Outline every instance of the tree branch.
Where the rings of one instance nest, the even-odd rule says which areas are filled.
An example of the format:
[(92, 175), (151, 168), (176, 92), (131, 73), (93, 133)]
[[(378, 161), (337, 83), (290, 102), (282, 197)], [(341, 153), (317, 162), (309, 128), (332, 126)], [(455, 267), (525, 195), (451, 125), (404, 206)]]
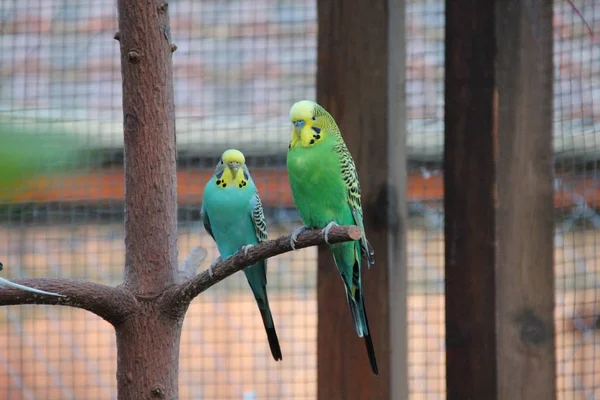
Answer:
[(112, 287), (87, 281), (67, 279), (39, 278), (26, 279), (14, 280), (13, 282), (41, 290), (58, 293), (64, 297), (37, 294), (21, 290), (9, 288), (0, 288), (0, 306), (32, 304), (45, 305), (60, 305), (84, 309), (97, 315), (114, 325), (120, 322), (136, 309), (138, 300), (128, 291), (121, 287)]
[[(279, 238), (261, 243), (249, 249), (247, 255), (238, 253), (219, 262), (213, 268), (211, 277), (207, 269), (185, 283), (174, 285), (166, 291), (161, 308), (170, 314), (176, 316), (185, 312), (191, 301), (201, 293), (224, 279), (248, 266), (268, 258), (292, 251), (290, 243), (291, 235), (286, 235)], [(329, 232), (328, 239), (331, 244), (360, 239), (363, 233), (358, 226), (350, 225), (348, 226), (334, 226)], [(325, 244), (321, 229), (303, 231), (298, 237), (296, 243), (296, 249)]]
[[(138, 300), (125, 286), (112, 287), (88, 281), (56, 278), (31, 278), (11, 281), (16, 283), (37, 289), (61, 294), (65, 297), (38, 294), (10, 288), (0, 288), (0, 306), (31, 304), (46, 305), (60, 305), (84, 309), (97, 315), (114, 325), (118, 324), (138, 308)], [(167, 313), (176, 317), (183, 316), (191, 301), (202, 292), (231, 275), (262, 260), (292, 251), (290, 244), (291, 235), (286, 235), (274, 240), (267, 241), (249, 249), (247, 256), (240, 252), (214, 265), (212, 277), (206, 270), (191, 279), (189, 278), (206, 256), (206, 250), (201, 247), (195, 247), (181, 266), (180, 279), (187, 279), (184, 283), (171, 285), (162, 295), (161, 308)], [(360, 227), (353, 226), (335, 226), (330, 230), (328, 238), (331, 244), (360, 239), (362, 235)], [(296, 249), (325, 244), (321, 229), (303, 231), (297, 238)]]

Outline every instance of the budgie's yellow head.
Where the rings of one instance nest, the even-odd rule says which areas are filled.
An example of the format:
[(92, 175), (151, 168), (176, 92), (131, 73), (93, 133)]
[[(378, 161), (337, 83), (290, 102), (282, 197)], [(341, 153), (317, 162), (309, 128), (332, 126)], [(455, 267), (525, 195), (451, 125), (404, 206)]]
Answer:
[(334, 120), (328, 112), (321, 106), (315, 102), (308, 100), (303, 100), (296, 103), (291, 107), (290, 114), (290, 120), (294, 126), (290, 146), (291, 149), (299, 145), (303, 147), (311, 147), (319, 144), (330, 135), (339, 134), (339, 130)]
[(237, 170), (243, 165), (245, 165), (245, 157), (241, 151), (234, 149), (228, 149), (222, 154), (221, 159), (222, 163), (226, 166), (233, 170)]
[(216, 185), (222, 188), (235, 187), (242, 189), (247, 188), (247, 181), (250, 179), (248, 170), (245, 164), (245, 156), (239, 150), (233, 149), (228, 149), (223, 153), (214, 173), (214, 180)]

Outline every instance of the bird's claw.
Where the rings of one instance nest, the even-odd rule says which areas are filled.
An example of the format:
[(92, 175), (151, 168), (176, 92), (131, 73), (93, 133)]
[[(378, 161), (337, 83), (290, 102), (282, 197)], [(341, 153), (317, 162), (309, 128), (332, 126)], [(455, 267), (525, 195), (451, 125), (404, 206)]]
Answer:
[(243, 252), (244, 256), (247, 256), (248, 252), (250, 248), (254, 247), (254, 245), (248, 244), (247, 245), (243, 245), (240, 249), (241, 252)]
[(208, 269), (209, 275), (211, 277), (213, 277), (213, 271), (212, 271), (214, 266), (222, 260), (221, 256), (219, 256), (211, 263)]
[(305, 225), (301, 226), (292, 232), (290, 240), (290, 245), (292, 249), (292, 250), (296, 250), (295, 245), (299, 234), (308, 229), (307, 228)]
[(340, 226), (334, 221), (332, 221), (323, 228), (322, 233), (323, 233), (323, 237), (326, 243), (329, 244), (328, 235), (332, 227), (333, 228), (335, 226)]

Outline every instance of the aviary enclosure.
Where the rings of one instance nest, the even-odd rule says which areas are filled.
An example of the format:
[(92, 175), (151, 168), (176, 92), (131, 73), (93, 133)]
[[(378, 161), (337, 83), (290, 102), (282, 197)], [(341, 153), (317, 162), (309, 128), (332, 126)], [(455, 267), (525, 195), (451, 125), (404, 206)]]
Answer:
[[(143, 354), (157, 363), (143, 367), (122, 362), (117, 371), (117, 341), (111, 323), (79, 308), (15, 303), (49, 301), (0, 287), (0, 341), (0, 399), (110, 399), (132, 382), (148, 380), (150, 392), (135, 394), (141, 398), (221, 399), (600, 399), (600, 292), (598, 160), (600, 156), (600, 1), (594, 0), (516, 1), (366, 0), (227, 0), (119, 1), (24, 0), (0, 2), (0, 117), (31, 131), (42, 129), (71, 139), (90, 153), (85, 162), (62, 174), (29, 179), (15, 192), (0, 193), (0, 274), (9, 279), (67, 291), (67, 303), (91, 309), (76, 289), (55, 285), (54, 278), (73, 278), (115, 288), (100, 312), (107, 319), (166, 296), (136, 291), (175, 277), (173, 269), (193, 254), (200, 274), (218, 254), (200, 219), (202, 189), (223, 149), (234, 147), (243, 151), (262, 196), (271, 240), (288, 234), (300, 224), (289, 190), (285, 160), (290, 135), (289, 108), (297, 99), (316, 99), (336, 117), (359, 170), (368, 236), (376, 250), (376, 265), (362, 274), (380, 370), (379, 377), (372, 376), (360, 342), (353, 331), (339, 278), (326, 247), (311, 247), (270, 258), (268, 270), (269, 296), (284, 356), (280, 363), (272, 359), (255, 304), (242, 274), (236, 273), (204, 291), (191, 302), (180, 330), (178, 371), (161, 371), (159, 356)], [(172, 268), (139, 267), (132, 287), (122, 287), (126, 251), (125, 202), (130, 217), (127, 235), (139, 235), (128, 255), (159, 258)], [(150, 337), (155, 327), (116, 317), (110, 322)], [(139, 348), (120, 339), (119, 350), (133, 361)], [(124, 172), (124, 159), (152, 181), (138, 180)], [(132, 199), (130, 188), (146, 191), (144, 198)], [(141, 132), (146, 141), (136, 142), (130, 132)], [(178, 343), (157, 343), (156, 352)], [(178, 320), (184, 310), (174, 308), (171, 317)], [(146, 230), (154, 223), (162, 226), (158, 232)]]

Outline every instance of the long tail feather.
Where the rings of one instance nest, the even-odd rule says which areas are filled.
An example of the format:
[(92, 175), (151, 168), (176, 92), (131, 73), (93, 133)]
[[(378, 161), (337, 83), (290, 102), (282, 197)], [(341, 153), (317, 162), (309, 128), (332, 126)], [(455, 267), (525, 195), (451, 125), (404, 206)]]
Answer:
[(356, 289), (354, 298), (353, 299), (349, 290), (346, 291), (348, 302), (355, 326), (357, 332), (359, 336), (364, 338), (368, 356), (371, 368), (374, 374), (378, 376), (378, 368), (373, 343), (371, 337), (364, 300), (360, 289)]
[(282, 360), (282, 354), (279, 342), (275, 328), (268, 300), (266, 293), (266, 288), (263, 288), (263, 296), (258, 296), (255, 292), (255, 298), (257, 302), (258, 306), (266, 332), (270, 348), (273, 358), (277, 361)]
[(259, 309), (261, 316), (267, 335), (267, 337), (273, 358), (277, 361), (282, 360), (282, 354), (273, 319), (269, 304), (266, 287), (266, 265), (262, 263), (258, 265), (247, 267), (244, 271)]
[(365, 342), (368, 356), (372, 371), (376, 375), (378, 375), (378, 367), (376, 359), (375, 352), (373, 344), (370, 333), (370, 330), (368, 322), (366, 309), (365, 307), (364, 298), (361, 293), (362, 307), (365, 324), (369, 333), (367, 333), (364, 337)]
[[(265, 323), (265, 328), (267, 335), (268, 341), (273, 358), (277, 361), (282, 360), (282, 354), (276, 331), (274, 327), (267, 327)], [(266, 320), (263, 316), (263, 322)]]

